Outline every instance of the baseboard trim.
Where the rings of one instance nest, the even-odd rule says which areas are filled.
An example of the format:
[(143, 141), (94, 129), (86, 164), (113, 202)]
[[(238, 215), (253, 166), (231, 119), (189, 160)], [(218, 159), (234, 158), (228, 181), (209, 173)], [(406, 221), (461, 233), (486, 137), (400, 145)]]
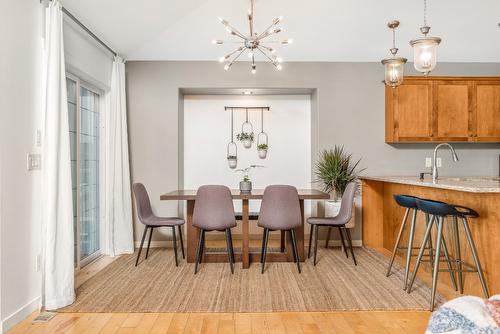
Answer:
[[(150, 248), (172, 248), (174, 243), (170, 240), (164, 240), (162, 241), (151, 241), (151, 245)], [(340, 247), (341, 245), (341, 241), (339, 240), (330, 240), (329, 246), (332, 247)], [(362, 240), (352, 240), (353, 247), (361, 247), (362, 245)], [(140, 246), (140, 241), (135, 241), (135, 248), (139, 248)], [(320, 244), (320, 245), (324, 245), (325, 241), (326, 240), (319, 240)], [(146, 242), (143, 247), (144, 248), (148, 247), (147, 246)]]
[(1, 333), (5, 333), (12, 328), (17, 324), (29, 316), (33, 312), (39, 309), (40, 303), (40, 297), (37, 297), (31, 301), (1, 321)]

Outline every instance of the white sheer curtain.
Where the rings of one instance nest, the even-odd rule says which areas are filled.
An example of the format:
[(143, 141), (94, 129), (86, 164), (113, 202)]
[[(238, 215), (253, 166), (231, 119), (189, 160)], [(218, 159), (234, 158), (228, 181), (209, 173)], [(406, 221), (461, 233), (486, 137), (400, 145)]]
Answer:
[(42, 152), (42, 217), (42, 254), (43, 258), (42, 275), (42, 305), (47, 309), (56, 309), (73, 303), (75, 299), (74, 284), (74, 251), (73, 212), (71, 180), (70, 145), (68, 118), (65, 68), (63, 38), (63, 15), (60, 3), (54, 0), (49, 5), (46, 11), (45, 41), (44, 50), (44, 106)]
[(127, 125), (126, 110), (125, 69), (125, 64), (121, 58), (116, 57), (113, 65), (110, 91), (107, 94), (107, 105), (105, 109), (104, 144), (105, 187), (104, 192), (104, 221), (102, 253), (113, 256), (123, 254), (130, 254), (134, 252), (133, 231), (131, 190), (130, 180)]

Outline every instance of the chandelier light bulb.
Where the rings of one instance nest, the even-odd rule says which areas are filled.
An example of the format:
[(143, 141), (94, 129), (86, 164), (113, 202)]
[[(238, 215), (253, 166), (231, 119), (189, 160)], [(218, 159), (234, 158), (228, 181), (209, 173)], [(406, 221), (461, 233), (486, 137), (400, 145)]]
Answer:
[(282, 16), (275, 18), (273, 21), (273, 25), (277, 25), (283, 18), (283, 16)]
[(223, 41), (221, 40), (212, 40), (212, 44), (217, 45), (222, 45), (223, 43)]
[(281, 64), (277, 64), (276, 67), (278, 71), (281, 71), (282, 69), (282, 65)]
[(251, 72), (252, 74), (256, 74), (256, 65), (252, 65), (252, 69)]
[(226, 64), (224, 67), (224, 70), (228, 71), (232, 65), (232, 63), (228, 63), (230, 64)]
[(221, 63), (225, 62), (226, 58), (227, 57), (222, 56), (224, 57), (221, 57), (217, 60)]

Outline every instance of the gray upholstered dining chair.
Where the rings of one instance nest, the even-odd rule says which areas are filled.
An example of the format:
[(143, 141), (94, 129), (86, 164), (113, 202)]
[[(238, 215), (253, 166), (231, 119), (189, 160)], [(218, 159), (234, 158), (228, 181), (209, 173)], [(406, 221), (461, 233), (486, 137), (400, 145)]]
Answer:
[(195, 262), (195, 275), (198, 271), (198, 266), (201, 261), (205, 246), (205, 231), (224, 231), (226, 239), (228, 258), (230, 265), (231, 273), (234, 274), (234, 252), (232, 240), (231, 228), (236, 226), (235, 214), (231, 192), (228, 187), (220, 185), (203, 185), (198, 190), (196, 196), (192, 221), (192, 225), (200, 229), (200, 231)]
[(308, 258), (311, 256), (312, 237), (314, 232), (314, 265), (316, 265), (317, 252), (319, 228), (320, 226), (331, 227), (337, 227), (340, 235), (341, 241), (348, 258), (347, 250), (344, 239), (343, 232), (346, 234), (347, 242), (355, 265), (357, 265), (353, 250), (351, 237), (349, 230), (344, 226), (352, 219), (352, 210), (357, 186), (356, 182), (351, 182), (347, 185), (342, 197), (340, 210), (337, 216), (333, 217), (314, 217), (308, 218), (307, 222), (311, 225), (311, 232), (309, 241)]
[(147, 259), (151, 242), (153, 231), (155, 228), (162, 227), (172, 227), (173, 244), (176, 266), (178, 266), (176, 226), (178, 229), (183, 260), (185, 257), (182, 233), (182, 226), (184, 223), (184, 219), (177, 217), (158, 217), (153, 214), (149, 197), (145, 187), (142, 183), (134, 183), (132, 187), (136, 203), (137, 212), (139, 220), (145, 227), (135, 265), (136, 267), (138, 264), (143, 246), (148, 229), (150, 230), (149, 238), (145, 258)]
[(267, 251), (267, 247), (269, 236), (269, 232), (277, 230), (290, 232), (291, 237), (294, 257), (299, 273), (301, 272), (300, 264), (300, 260), (298, 255), (296, 238), (294, 229), (302, 225), (302, 218), (298, 193), (295, 187), (287, 185), (272, 185), (266, 187), (264, 192), (259, 215), (258, 226), (264, 228), (262, 243), (261, 261), (262, 265), (261, 273), (264, 273)]

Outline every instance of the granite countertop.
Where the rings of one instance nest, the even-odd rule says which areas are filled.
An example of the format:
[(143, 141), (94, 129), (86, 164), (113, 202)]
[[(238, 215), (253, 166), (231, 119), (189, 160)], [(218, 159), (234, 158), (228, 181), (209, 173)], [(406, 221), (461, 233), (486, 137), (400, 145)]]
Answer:
[(500, 193), (500, 177), (484, 177), (480, 176), (466, 177), (439, 177), (436, 183), (433, 182), (430, 176), (426, 175), (425, 179), (421, 181), (418, 177), (410, 176), (360, 176), (359, 178), (363, 180), (368, 180), (411, 185), (436, 188), (454, 190), (466, 192), (485, 193)]

